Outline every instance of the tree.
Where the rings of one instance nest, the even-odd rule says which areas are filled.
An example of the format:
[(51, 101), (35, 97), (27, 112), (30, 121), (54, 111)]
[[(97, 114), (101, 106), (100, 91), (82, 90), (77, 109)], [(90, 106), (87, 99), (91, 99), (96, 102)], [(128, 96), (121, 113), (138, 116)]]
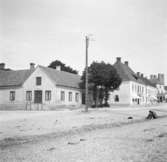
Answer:
[[(113, 91), (119, 87), (121, 83), (121, 79), (117, 73), (116, 69), (110, 64), (106, 64), (105, 62), (93, 62), (88, 68), (88, 75), (89, 91), (93, 92), (92, 93), (92, 96), (95, 107), (98, 105), (102, 106), (104, 100), (104, 105), (106, 106), (108, 105), (109, 93), (111, 91)], [(83, 89), (85, 89), (85, 70), (81, 78), (82, 82), (81, 81), (80, 87)]]
[(56, 69), (57, 66), (61, 66), (61, 70), (64, 71), (75, 74), (78, 74), (78, 71), (71, 68), (70, 66), (66, 66), (65, 64), (58, 60), (54, 60), (56, 61), (51, 62), (48, 67), (55, 69)]

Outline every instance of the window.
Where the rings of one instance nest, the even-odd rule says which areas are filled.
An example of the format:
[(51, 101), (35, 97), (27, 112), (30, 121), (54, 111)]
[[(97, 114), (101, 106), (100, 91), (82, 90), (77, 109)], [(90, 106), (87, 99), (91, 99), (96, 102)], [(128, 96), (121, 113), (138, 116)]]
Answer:
[(26, 91), (26, 101), (32, 101), (32, 91)]
[(65, 101), (65, 92), (63, 91), (61, 91), (61, 101)]
[(72, 92), (69, 92), (69, 101), (72, 101)]
[(137, 90), (138, 94), (139, 93), (139, 89), (140, 87), (138, 85)]
[(47, 90), (46, 92), (45, 90), (45, 101), (50, 101), (51, 99), (51, 91)]
[(134, 84), (132, 84), (132, 92), (134, 92)]
[(115, 95), (115, 102), (119, 102), (119, 96), (117, 95)]
[(36, 85), (41, 85), (41, 77), (36, 77)]
[(137, 92), (137, 85), (135, 85), (135, 92)]
[(14, 101), (15, 99), (15, 91), (10, 91), (10, 101)]
[(78, 102), (79, 102), (79, 93), (76, 93), (75, 96), (75, 101)]

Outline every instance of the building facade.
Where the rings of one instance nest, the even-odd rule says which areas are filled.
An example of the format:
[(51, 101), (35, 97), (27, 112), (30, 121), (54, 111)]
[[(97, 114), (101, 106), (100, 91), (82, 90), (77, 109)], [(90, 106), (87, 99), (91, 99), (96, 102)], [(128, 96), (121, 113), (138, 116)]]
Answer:
[(10, 71), (6, 71), (2, 69), (0, 71), (0, 109), (21, 109), (25, 110), (34, 109), (34, 110), (38, 109), (42, 110), (49, 109), (54, 109), (54, 108), (68, 105), (73, 106), (77, 106), (81, 105), (82, 101), (82, 95), (81, 91), (79, 87), (80, 80), (80, 76), (66, 72), (60, 70), (60, 66), (57, 70), (41, 66), (34, 67), (34, 64), (31, 64), (30, 69), (26, 70)]
[(157, 95), (158, 101), (159, 103), (166, 102), (167, 100), (167, 94), (166, 96), (167, 92), (165, 88), (165, 79), (164, 74), (160, 74), (160, 73), (157, 75), (150, 75), (150, 81), (154, 84), (156, 85), (158, 91)]
[(136, 74), (129, 66), (129, 64), (126, 60), (123, 64), (120, 57), (118, 57), (114, 66), (117, 71), (117, 72), (122, 80), (122, 82), (118, 90), (116, 90), (110, 94), (110, 102), (111, 104), (128, 105), (146, 105), (153, 104), (157, 102), (157, 89), (155, 84), (151, 83), (149, 79), (145, 78), (144, 75), (138, 72)]

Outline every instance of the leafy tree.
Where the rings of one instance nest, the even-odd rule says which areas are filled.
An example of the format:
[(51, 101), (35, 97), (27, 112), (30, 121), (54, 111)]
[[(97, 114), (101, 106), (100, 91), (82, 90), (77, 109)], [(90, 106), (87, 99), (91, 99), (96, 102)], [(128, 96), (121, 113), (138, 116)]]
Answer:
[(75, 74), (78, 74), (78, 71), (71, 68), (70, 66), (66, 66), (65, 64), (58, 60), (54, 60), (56, 61), (51, 62), (48, 67), (55, 69), (56, 69), (57, 66), (61, 66), (61, 70), (64, 71)]
[[(113, 91), (119, 87), (121, 83), (121, 79), (117, 73), (116, 69), (110, 64), (106, 64), (105, 62), (94, 62), (89, 66), (88, 71), (88, 75), (89, 89), (92, 93), (93, 101), (96, 108), (98, 104), (101, 106), (102, 106), (104, 100), (105, 102), (104, 106), (105, 105), (106, 106), (108, 105), (109, 93), (111, 91)], [(85, 89), (85, 70), (81, 78), (82, 82), (81, 81), (80, 87), (83, 89)]]

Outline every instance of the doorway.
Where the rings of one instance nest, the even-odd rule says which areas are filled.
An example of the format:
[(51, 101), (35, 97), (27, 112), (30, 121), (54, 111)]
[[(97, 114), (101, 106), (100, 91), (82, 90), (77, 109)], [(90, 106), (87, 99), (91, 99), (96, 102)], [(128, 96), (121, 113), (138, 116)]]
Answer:
[(35, 90), (34, 93), (34, 103), (42, 103), (42, 91), (40, 90)]
[(137, 103), (139, 106), (140, 102), (140, 99), (137, 99)]

